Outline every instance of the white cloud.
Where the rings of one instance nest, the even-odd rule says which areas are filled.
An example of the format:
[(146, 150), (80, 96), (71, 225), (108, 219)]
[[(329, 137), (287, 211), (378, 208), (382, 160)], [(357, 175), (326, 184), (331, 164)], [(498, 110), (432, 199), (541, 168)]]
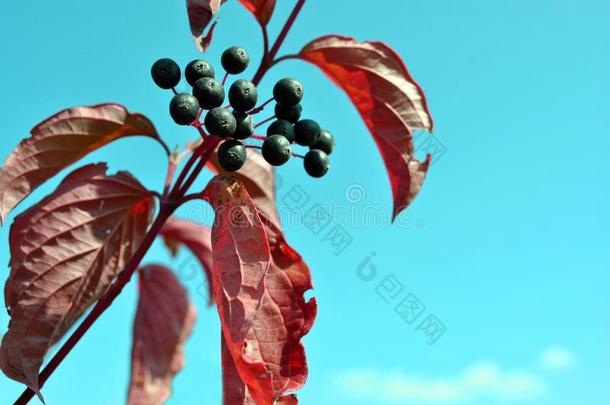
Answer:
[(397, 372), (383, 372), (371, 370), (356, 370), (344, 373), (337, 378), (337, 384), (344, 393), (359, 397), (366, 397), (376, 403), (385, 402), (402, 404), (417, 403), (458, 403), (480, 398), (487, 399), (524, 400), (536, 398), (544, 394), (547, 390), (546, 384), (541, 377), (531, 373), (515, 371), (503, 371), (496, 364), (488, 362), (482, 362), (466, 368), (453, 377), (441, 378), (433, 378)]
[(540, 357), (540, 362), (542, 366), (548, 369), (557, 370), (565, 370), (569, 369), (573, 366), (574, 362), (574, 357), (571, 352), (564, 348), (560, 347), (547, 347), (543, 352)]

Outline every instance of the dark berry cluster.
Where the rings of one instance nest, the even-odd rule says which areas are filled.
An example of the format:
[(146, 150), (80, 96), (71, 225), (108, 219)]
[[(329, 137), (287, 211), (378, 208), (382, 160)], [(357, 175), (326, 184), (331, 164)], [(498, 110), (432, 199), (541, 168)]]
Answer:
[[(304, 93), (302, 84), (297, 79), (287, 78), (279, 80), (273, 88), (273, 98), (258, 107), (258, 90), (252, 81), (241, 79), (235, 80), (228, 89), (229, 106), (223, 107), (225, 100), (225, 83), (229, 74), (239, 74), (246, 70), (250, 61), (247, 51), (240, 47), (231, 47), (222, 53), (221, 62), (226, 74), (222, 82), (216, 81), (214, 68), (206, 60), (194, 60), (187, 65), (184, 71), (186, 80), (192, 87), (192, 93), (176, 93), (175, 88), (181, 80), (181, 71), (177, 63), (170, 59), (161, 59), (153, 64), (151, 71), (154, 82), (160, 87), (166, 89), (173, 89), (175, 94), (170, 103), (170, 115), (177, 124), (182, 125), (204, 126), (207, 132), (211, 135), (226, 139), (218, 148), (218, 162), (227, 171), (235, 171), (241, 168), (247, 159), (246, 147), (259, 148), (265, 160), (274, 167), (287, 163), (291, 156), (303, 157), (306, 172), (313, 177), (321, 177), (326, 174), (330, 166), (328, 157), (334, 148), (334, 139), (330, 132), (321, 128), (316, 121), (309, 119), (301, 119), (302, 108), (300, 103)], [(261, 111), (270, 101), (275, 101), (275, 116), (263, 122), (274, 121), (267, 127), (266, 138), (254, 134), (255, 124), (252, 116)], [(293, 143), (310, 148), (305, 156), (300, 156), (292, 152)], [(243, 141), (249, 138), (263, 140), (262, 146), (247, 145)], [(204, 111), (207, 111), (202, 125), (198, 120)]]

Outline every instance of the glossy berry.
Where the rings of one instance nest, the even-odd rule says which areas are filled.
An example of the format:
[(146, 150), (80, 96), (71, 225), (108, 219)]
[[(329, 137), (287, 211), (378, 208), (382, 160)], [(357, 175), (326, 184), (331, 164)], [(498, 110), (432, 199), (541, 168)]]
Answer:
[(223, 142), (218, 149), (218, 160), (221, 167), (225, 170), (231, 172), (238, 170), (244, 165), (247, 155), (245, 146), (239, 141), (232, 139), (230, 139)]
[(276, 135), (282, 135), (287, 138), (290, 143), (293, 143), (295, 139), (295, 134), (293, 126), (291, 123), (285, 120), (278, 120), (270, 124), (267, 130), (267, 136)]
[(288, 106), (281, 104), (277, 103), (275, 106), (275, 116), (279, 119), (286, 120), (294, 124), (299, 120), (302, 112), (302, 108), (300, 104), (297, 104), (292, 106)]
[(240, 79), (232, 84), (229, 90), (229, 102), (234, 109), (240, 111), (248, 111), (255, 107), (257, 102), (258, 96), (256, 87), (250, 80)]
[(301, 101), (304, 92), (302, 84), (298, 80), (291, 78), (285, 78), (278, 81), (275, 85), (273, 89), (273, 93), (274, 97), (277, 102), (286, 106), (293, 106), (297, 104)]
[(291, 155), (291, 150), (289, 141), (283, 135), (271, 135), (264, 140), (262, 147), (262, 154), (265, 160), (270, 164), (274, 166), (278, 166), (287, 162)]
[(329, 161), (328, 156), (324, 151), (317, 149), (313, 149), (306, 154), (304, 158), (304, 166), (307, 173), (311, 176), (317, 178), (324, 176), (328, 172), (330, 165)]
[(298, 144), (305, 146), (309, 146), (317, 142), (321, 129), (319, 125), (316, 121), (309, 119), (304, 119), (299, 121), (294, 125), (295, 133), (295, 139)]
[(225, 93), (224, 88), (215, 78), (205, 77), (196, 81), (193, 86), (193, 90), (192, 92), (199, 102), (201, 108), (206, 109), (210, 109), (221, 106), (225, 98)]
[(322, 129), (319, 134), (318, 139), (315, 143), (310, 146), (310, 149), (318, 149), (324, 151), (328, 155), (330, 155), (334, 149), (335, 143), (334, 137), (332, 135), (329, 131)]
[(166, 89), (170, 89), (174, 87), (179, 83), (181, 76), (180, 68), (176, 62), (171, 59), (164, 58), (158, 60), (152, 65), (151, 74), (154, 82), (161, 88)]
[(187, 125), (193, 122), (197, 117), (200, 108), (197, 99), (188, 93), (180, 93), (173, 97), (170, 103), (170, 114), (176, 123), (182, 125)]
[(236, 119), (230, 111), (221, 107), (216, 107), (208, 112), (205, 118), (204, 123), (206, 130), (211, 134), (223, 138), (227, 138), (232, 137), (236, 129)]
[(232, 74), (237, 74), (241, 73), (247, 69), (249, 62), (249, 56), (246, 50), (240, 47), (235, 46), (225, 50), (222, 55), (221, 60), (222, 65), (226, 72)]
[(206, 60), (193, 60), (186, 66), (185, 71), (185, 76), (188, 83), (193, 86), (197, 80), (206, 77), (215, 78), (215, 73), (214, 69)]
[(233, 113), (236, 121), (236, 129), (233, 135), (233, 138), (242, 140), (246, 139), (252, 135), (254, 131), (254, 123), (252, 118), (248, 113), (242, 112), (237, 111)]

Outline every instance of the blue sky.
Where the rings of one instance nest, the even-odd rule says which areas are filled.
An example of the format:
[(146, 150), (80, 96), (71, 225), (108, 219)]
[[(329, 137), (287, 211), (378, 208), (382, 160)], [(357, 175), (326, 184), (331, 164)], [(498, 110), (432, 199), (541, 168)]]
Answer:
[[(304, 255), (312, 270), (320, 314), (306, 342), (311, 377), (299, 396), (303, 404), (535, 404), (539, 405), (604, 404), (610, 400), (610, 257), (607, 232), (610, 227), (609, 155), (610, 149), (610, 3), (600, 0), (516, 0), (508, 2), (481, 0), (387, 0), (383, 2), (337, 0), (309, 1), (282, 50), (293, 53), (315, 36), (334, 33), (384, 41), (397, 50), (426, 92), (437, 127), (433, 140), (444, 153), (433, 165), (419, 198), (395, 225), (389, 226), (390, 190), (379, 153), (356, 112), (341, 91), (331, 86), (317, 69), (294, 60), (280, 65), (269, 74), (258, 91), (268, 95), (275, 80), (287, 75), (300, 77), (306, 88), (305, 115), (317, 119), (335, 134), (337, 141), (330, 174), (321, 180), (308, 179), (296, 159), (279, 170), (281, 209), (294, 214), (294, 192), (309, 198), (296, 218), (318, 204), (336, 213), (335, 222), (349, 234), (353, 242), (337, 256), (323, 231), (316, 233), (297, 222), (286, 224), (288, 241)], [(150, 65), (159, 57), (171, 57), (183, 64), (199, 56), (189, 36), (184, 1), (45, 1), (7, 2), (0, 17), (3, 55), (0, 102), (2, 133), (0, 155), (6, 156), (38, 121), (65, 107), (115, 101), (149, 116), (170, 145), (183, 144), (197, 136), (192, 129), (175, 127), (166, 111), (171, 95), (155, 87), (149, 76)], [(43, 389), (48, 404), (117, 404), (124, 401), (128, 380), (131, 324), (137, 297), (132, 284), (96, 324)], [(145, 260), (173, 264), (199, 305), (199, 320), (186, 348), (187, 366), (176, 379), (171, 404), (220, 403), (219, 327), (215, 310), (205, 309), (201, 293), (202, 273), (191, 271), (190, 257), (185, 251), (173, 262), (159, 242)], [(146, 139), (121, 140), (81, 162), (109, 161), (112, 171), (129, 169), (149, 188), (161, 188), (165, 164), (161, 149)], [(206, 57), (217, 66), (223, 48), (237, 44), (247, 47), (255, 60), (260, 53), (259, 29), (250, 15), (233, 0), (224, 6), (214, 42)], [(416, 297), (426, 309), (409, 325), (394, 310), (405, 297)], [(431, 315), (447, 330), (432, 346), (419, 326)], [(20, 385), (0, 377), (0, 403), (11, 403), (23, 389)], [(280, 0), (269, 30), (276, 35), (293, 1)], [(9, 263), (8, 226), (0, 229), (0, 262)], [(57, 186), (60, 175), (29, 198), (20, 208), (29, 206)], [(180, 211), (183, 216), (201, 220), (207, 210), (193, 203)], [(367, 211), (382, 217), (380, 224), (363, 223)], [(0, 310), (0, 334), (8, 327), (7, 314)], [(420, 152), (427, 148), (421, 137)]]

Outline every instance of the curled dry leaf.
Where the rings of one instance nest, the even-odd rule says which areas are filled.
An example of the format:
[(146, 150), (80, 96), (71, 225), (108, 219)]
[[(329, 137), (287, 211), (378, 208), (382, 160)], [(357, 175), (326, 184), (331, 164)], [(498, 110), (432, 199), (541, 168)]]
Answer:
[(123, 106), (116, 104), (102, 104), (90, 107), (77, 107), (64, 110), (42, 122), (32, 129), (30, 138), (24, 140), (13, 151), (0, 170), (0, 221), (4, 222), (9, 212), (35, 189), (60, 171), (89, 153), (117, 139), (129, 136), (140, 135), (160, 139), (152, 123), (143, 115), (129, 113)]
[(253, 13), (260, 24), (264, 26), (267, 25), (271, 18), (276, 4), (276, 0), (239, 0), (249, 11)]
[(171, 395), (171, 384), (174, 377), (183, 367), (184, 361), (183, 345), (190, 334), (196, 318), (195, 306), (188, 299), (186, 291), (172, 271), (160, 265), (150, 265), (139, 269), (139, 301), (133, 329), (132, 368), (128, 400), (128, 405), (162, 405)]
[(213, 259), (212, 255), (211, 232), (209, 228), (194, 223), (186, 220), (172, 218), (165, 223), (160, 232), (160, 236), (162, 237), (166, 245), (175, 257), (181, 245), (185, 245), (196, 257), (201, 265), (206, 275), (209, 289), (209, 303), (212, 304), (214, 299), (213, 297), (214, 291), (212, 287), (213, 280), (212, 273)]
[(187, 0), (186, 3), (190, 27), (193, 38), (199, 50), (203, 52), (209, 45), (213, 32), (206, 37), (208, 42), (206, 47), (204, 46), (203, 33), (212, 19), (219, 11), (221, 6), (227, 0)]
[(53, 193), (17, 217), (10, 229), (11, 271), (5, 287), (5, 303), (11, 318), (8, 331), (3, 338), (0, 350), (0, 367), (7, 376), (28, 386), (38, 393), (38, 370), (50, 346), (57, 342), (83, 313), (106, 289), (138, 247), (149, 225), (155, 202), (150, 194), (135, 178), (124, 171), (114, 175), (106, 175), (106, 164), (84, 166), (68, 175)]
[(400, 57), (386, 45), (380, 42), (360, 42), (348, 37), (332, 35), (316, 39), (305, 46), (297, 56), (319, 67), (334, 83), (345, 91), (358, 110), (374, 139), (382, 155), (388, 172), (393, 193), (393, 219), (409, 205), (419, 192), (430, 162), (430, 156), (422, 163), (415, 158), (412, 137), (412, 132), (420, 129), (432, 132), (433, 124), (423, 91), (411, 76)]
[(231, 173), (224, 171), (218, 162), (217, 154), (213, 154), (208, 163), (208, 167), (220, 175), (237, 177), (244, 185), (249, 195), (255, 203), (259, 213), (263, 215), (274, 223), (279, 228), (280, 221), (276, 210), (275, 199), (275, 175), (272, 166), (267, 163), (261, 154), (249, 148), (247, 151), (248, 156), (243, 167), (237, 171)]

